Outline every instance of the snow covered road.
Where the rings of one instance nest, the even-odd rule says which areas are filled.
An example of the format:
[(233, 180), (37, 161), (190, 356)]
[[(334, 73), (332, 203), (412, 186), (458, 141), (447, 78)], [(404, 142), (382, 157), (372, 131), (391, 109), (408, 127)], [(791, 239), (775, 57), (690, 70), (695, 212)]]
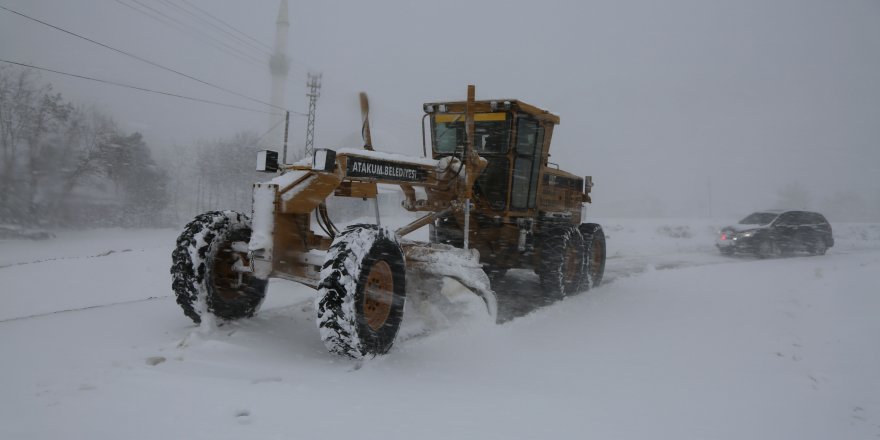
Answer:
[(47, 242), (0, 241), (0, 407), (0, 439), (141, 439), (174, 438), (200, 439), (443, 438), (783, 439), (880, 438), (880, 293), (876, 274), (880, 269), (880, 227), (876, 225), (834, 225), (838, 243), (826, 256), (762, 260), (718, 256), (710, 240), (717, 225), (695, 220), (605, 220), (609, 250), (606, 286), (545, 306), (532, 273), (514, 270), (497, 285), (503, 324), (492, 326), (469, 321), (445, 332), (402, 338), (386, 357), (358, 363), (328, 355), (317, 334), (310, 289), (274, 279), (262, 311), (256, 318), (212, 329), (195, 328), (179, 309), (170, 293), (168, 267), (176, 231), (108, 231), (64, 234)]

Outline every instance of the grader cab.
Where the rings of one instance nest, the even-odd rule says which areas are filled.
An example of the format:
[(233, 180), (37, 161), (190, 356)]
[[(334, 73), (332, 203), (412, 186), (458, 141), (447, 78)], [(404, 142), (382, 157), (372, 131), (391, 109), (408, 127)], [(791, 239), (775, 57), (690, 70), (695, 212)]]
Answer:
[[(252, 218), (228, 210), (200, 214), (180, 235), (173, 256), (173, 287), (184, 313), (197, 323), (205, 319), (233, 320), (254, 315), (266, 294), (267, 279), (277, 276), (317, 288), (316, 309), (321, 338), (331, 352), (355, 358), (387, 353), (400, 328), (405, 301), (424, 301), (437, 292), (443, 279), (453, 279), (483, 299), (487, 312), (494, 318), (498, 303), (490, 283), (510, 268), (535, 270), (544, 291), (559, 298), (600, 284), (605, 264), (605, 239), (600, 225), (582, 222), (583, 202), (590, 202), (591, 177), (583, 178), (560, 170), (548, 161), (551, 138), (558, 116), (517, 100), (475, 101), (473, 86), (469, 86), (467, 101), (424, 104), (424, 111), (431, 134), (423, 136), (423, 158), (374, 151), (370, 135), (366, 95), (362, 95), (364, 149), (317, 149), (310, 163), (281, 166), (281, 174), (265, 183), (255, 183)], [(330, 196), (372, 199), (375, 203), (375, 224), (358, 224), (339, 230), (329, 216), (325, 200)], [(415, 220), (394, 230), (382, 225), (377, 202), (379, 184), (399, 186), (405, 197), (402, 208), (423, 214)], [(426, 225), (430, 230), (428, 243), (409, 240), (404, 236)]]

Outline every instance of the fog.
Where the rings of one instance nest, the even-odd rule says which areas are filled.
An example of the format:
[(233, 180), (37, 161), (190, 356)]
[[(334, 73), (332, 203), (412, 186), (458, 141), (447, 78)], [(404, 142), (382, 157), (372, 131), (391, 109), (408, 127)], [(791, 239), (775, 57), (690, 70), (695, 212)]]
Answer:
[[(306, 72), (324, 73), (316, 120), (316, 147), (356, 147), (360, 129), (356, 92), (367, 91), (371, 96), (374, 144), (378, 150), (420, 155), (422, 102), (465, 98), (467, 84), (476, 84), (477, 99), (518, 98), (558, 114), (562, 119), (554, 134), (551, 161), (574, 173), (594, 176), (593, 215), (739, 218), (758, 208), (786, 207), (823, 209), (831, 220), (880, 219), (880, 2), (800, 0), (712, 2), (694, 0), (654, 1), (473, 1), (417, 2), (400, 0), (354, 1), (293, 1), (290, 5), (290, 76), (287, 85), (287, 107), (296, 112), (307, 111)], [(268, 55), (217, 35), (174, 7), (193, 4), (271, 47), (279, 1), (189, 0), (140, 1), (205, 33), (199, 38), (133, 10), (134, 0), (2, 0), (3, 6), (261, 101), (269, 101)], [(115, 87), (44, 72), (40, 76), (68, 99), (92, 104), (113, 116), (126, 130), (142, 132), (148, 145), (164, 156), (201, 140), (227, 138), (245, 129), (262, 135), (268, 128), (267, 115)], [(47, 68), (266, 111), (266, 106), (198, 83), (0, 10), (0, 58)], [(305, 117), (293, 115), (290, 147), (301, 149), (305, 140)], [(250, 62), (211, 46), (205, 34), (247, 53)], [(806, 206), (780, 206), (794, 190)], [(280, 140), (264, 140), (262, 147), (280, 148)]]

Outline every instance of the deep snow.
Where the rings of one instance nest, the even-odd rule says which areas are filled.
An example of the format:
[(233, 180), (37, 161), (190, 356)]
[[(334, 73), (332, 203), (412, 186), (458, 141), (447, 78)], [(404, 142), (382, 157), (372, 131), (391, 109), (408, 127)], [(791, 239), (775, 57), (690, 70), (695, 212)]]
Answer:
[[(534, 274), (515, 270), (495, 286), (502, 325), (462, 319), (455, 327), (425, 335), (417, 330), (403, 331), (388, 356), (357, 363), (327, 354), (314, 324), (313, 289), (274, 279), (261, 313), (255, 318), (211, 329), (196, 328), (181, 312), (170, 292), (170, 255), (177, 230), (68, 232), (48, 241), (0, 240), (0, 439), (309, 438), (468, 438), (735, 439), (752, 438), (797, 439), (877, 438), (880, 434), (880, 297), (875, 275), (880, 268), (880, 224), (834, 224), (836, 244), (826, 256), (760, 260), (745, 256), (721, 257), (712, 245), (715, 231), (724, 223), (689, 219), (637, 220), (613, 219), (601, 221), (608, 237), (607, 285), (544, 307)], [(419, 318), (406, 315), (410, 328)]]

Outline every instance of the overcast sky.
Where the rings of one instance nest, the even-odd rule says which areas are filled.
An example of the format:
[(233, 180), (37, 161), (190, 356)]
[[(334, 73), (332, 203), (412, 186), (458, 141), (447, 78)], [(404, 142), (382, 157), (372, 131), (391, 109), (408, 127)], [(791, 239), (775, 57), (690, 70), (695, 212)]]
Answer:
[[(420, 155), (422, 102), (465, 98), (467, 84), (477, 85), (477, 99), (517, 98), (557, 113), (562, 119), (554, 134), (552, 160), (575, 174), (595, 176), (593, 212), (599, 215), (647, 214), (740, 217), (754, 209), (774, 207), (778, 189), (795, 182), (805, 185), (816, 204), (840, 191), (856, 191), (868, 205), (880, 206), (880, 0), (818, 0), (530, 1), (290, 0), (290, 54), (293, 60), (287, 95), (291, 110), (306, 112), (306, 71), (323, 71), (323, 94), (318, 104), (317, 147), (352, 147), (359, 132), (357, 91), (370, 93), (376, 149)], [(267, 54), (223, 37), (192, 36), (133, 10), (135, 0), (0, 0), (1, 5), (259, 100), (269, 101)], [(266, 111), (265, 106), (194, 82), (0, 10), (0, 58)], [(162, 148), (187, 145), (196, 140), (222, 138), (241, 130), (267, 131), (267, 115), (174, 99), (43, 73), (42, 77), (75, 103), (91, 103), (113, 115), (126, 130), (143, 132), (149, 144)], [(186, 0), (271, 47), (279, 0)], [(186, 7), (184, 0), (137, 0), (204, 33), (211, 31), (172, 5)], [(238, 47), (256, 60), (248, 61), (212, 47), (206, 40)], [(302, 148), (305, 117), (293, 117), (292, 145)]]

